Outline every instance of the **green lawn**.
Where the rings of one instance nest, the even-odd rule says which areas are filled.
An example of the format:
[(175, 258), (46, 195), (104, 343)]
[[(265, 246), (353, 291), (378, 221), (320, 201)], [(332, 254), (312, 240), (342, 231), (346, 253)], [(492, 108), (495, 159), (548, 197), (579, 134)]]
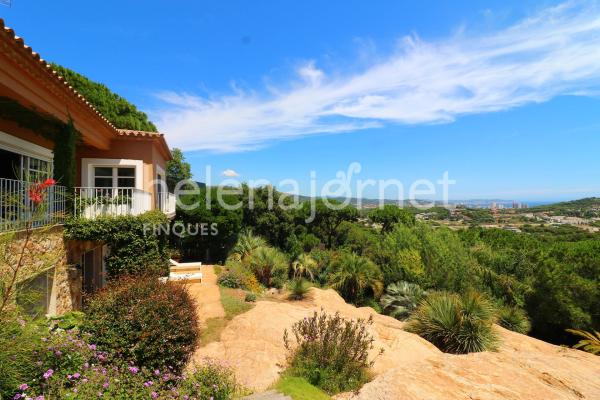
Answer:
[(242, 290), (220, 287), (221, 302), (226, 314), (224, 318), (211, 318), (207, 320), (200, 333), (200, 340), (201, 346), (204, 346), (211, 342), (218, 341), (223, 330), (232, 318), (249, 310), (253, 307), (253, 304), (245, 302), (244, 299), (245, 294)]
[(331, 400), (331, 397), (317, 387), (313, 386), (304, 379), (297, 377), (283, 376), (276, 384), (274, 388), (280, 392), (291, 397), (295, 400)]

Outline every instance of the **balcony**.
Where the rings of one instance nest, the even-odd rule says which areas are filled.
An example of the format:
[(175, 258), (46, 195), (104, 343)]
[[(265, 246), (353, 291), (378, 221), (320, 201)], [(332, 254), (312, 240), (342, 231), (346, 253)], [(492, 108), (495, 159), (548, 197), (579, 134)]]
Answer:
[(41, 204), (34, 206), (30, 198), (30, 190), (33, 183), (24, 181), (4, 178), (0, 178), (0, 232), (23, 230), (27, 227), (27, 223), (31, 222), (31, 227), (39, 227), (63, 223), (67, 213), (66, 204), (66, 187), (57, 185), (46, 188), (47, 194)]
[[(135, 188), (111, 187), (76, 187), (74, 201), (74, 216), (84, 218), (94, 218), (106, 216), (118, 216), (125, 215), (136, 216), (152, 210), (152, 197), (151, 193)], [(175, 214), (175, 197), (172, 193), (157, 193), (156, 200), (156, 208), (171, 216)]]

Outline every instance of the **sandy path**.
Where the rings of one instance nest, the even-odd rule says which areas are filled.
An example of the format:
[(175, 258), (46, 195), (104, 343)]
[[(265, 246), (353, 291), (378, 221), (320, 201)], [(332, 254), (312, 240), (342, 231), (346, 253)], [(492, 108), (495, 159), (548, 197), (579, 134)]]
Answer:
[(220, 300), (220, 292), (217, 282), (217, 278), (212, 265), (203, 265), (201, 269), (203, 276), (202, 283), (194, 283), (187, 286), (190, 293), (197, 302), (197, 311), (200, 323), (203, 325), (207, 319), (218, 317), (224, 317), (225, 313)]

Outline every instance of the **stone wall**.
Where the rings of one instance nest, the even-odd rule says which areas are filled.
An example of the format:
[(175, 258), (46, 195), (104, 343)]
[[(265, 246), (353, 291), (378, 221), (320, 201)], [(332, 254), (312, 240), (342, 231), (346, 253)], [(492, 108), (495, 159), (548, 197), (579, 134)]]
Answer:
[(26, 282), (36, 282), (36, 287), (40, 292), (42, 305), (48, 315), (59, 315), (72, 310), (77, 310), (81, 308), (81, 275), (79, 271), (68, 263), (68, 250), (64, 240), (62, 227), (35, 228), (28, 239), (26, 232), (4, 234), (2, 241), (2, 253), (0, 272), (6, 277), (10, 275), (10, 268), (17, 265), (22, 258), (18, 279), (21, 287), (25, 287)]

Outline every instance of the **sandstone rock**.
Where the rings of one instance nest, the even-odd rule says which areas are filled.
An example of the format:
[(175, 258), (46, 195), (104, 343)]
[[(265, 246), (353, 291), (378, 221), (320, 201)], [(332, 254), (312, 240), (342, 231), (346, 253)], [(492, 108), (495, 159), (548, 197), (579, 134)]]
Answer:
[(375, 377), (373, 381), (365, 385), (358, 394), (346, 394), (336, 397), (340, 399), (370, 400), (415, 399), (546, 399), (600, 399), (600, 358), (583, 352), (559, 347), (497, 327), (503, 341), (500, 351), (460, 355), (445, 354), (423, 339), (402, 330), (403, 323), (387, 316), (379, 315), (369, 307), (357, 308), (347, 304), (335, 291), (312, 288), (310, 298), (301, 302), (259, 301), (253, 309), (233, 319), (223, 332), (220, 342), (214, 342), (198, 350), (197, 356), (218, 359), (232, 366), (242, 383), (257, 391), (265, 390), (277, 379), (285, 364), (286, 354), (282, 339), (284, 330), (300, 319), (322, 309), (351, 318), (367, 318), (372, 314), (375, 322), (370, 329), (375, 339), (373, 358), (381, 347), (385, 353), (377, 358), (373, 370)]

